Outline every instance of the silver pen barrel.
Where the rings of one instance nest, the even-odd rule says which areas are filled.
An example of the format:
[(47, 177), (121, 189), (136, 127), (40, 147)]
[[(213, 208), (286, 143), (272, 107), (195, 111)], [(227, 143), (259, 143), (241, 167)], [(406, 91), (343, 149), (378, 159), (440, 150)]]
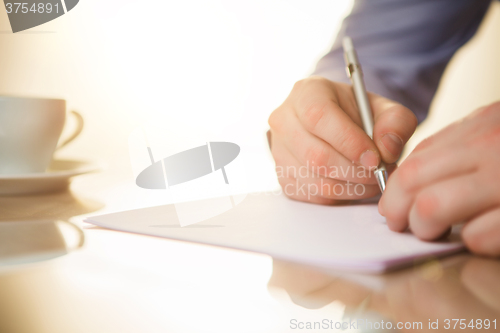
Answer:
[[(369, 137), (373, 140), (373, 130), (374, 126), (373, 119), (373, 115), (363, 78), (362, 70), (357, 55), (350, 37), (344, 37), (343, 42), (344, 54), (347, 74), (351, 82), (364, 130)], [(380, 188), (381, 192), (384, 192), (388, 176), (386, 166), (382, 160), (374, 173)]]

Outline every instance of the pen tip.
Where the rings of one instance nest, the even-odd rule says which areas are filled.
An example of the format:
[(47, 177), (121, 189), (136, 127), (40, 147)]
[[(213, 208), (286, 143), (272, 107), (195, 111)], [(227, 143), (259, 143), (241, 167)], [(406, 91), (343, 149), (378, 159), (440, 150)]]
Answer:
[(344, 52), (352, 51), (354, 48), (352, 40), (349, 36), (345, 36), (342, 41)]
[(375, 176), (381, 192), (383, 193), (385, 190), (388, 177), (387, 171), (386, 170), (384, 166), (383, 168), (379, 168), (379, 169), (375, 171)]

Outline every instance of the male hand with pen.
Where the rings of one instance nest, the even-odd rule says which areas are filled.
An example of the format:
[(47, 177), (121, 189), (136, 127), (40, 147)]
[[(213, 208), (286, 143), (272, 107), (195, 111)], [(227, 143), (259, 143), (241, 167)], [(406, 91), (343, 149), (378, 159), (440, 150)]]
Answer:
[[(462, 232), (463, 240), (472, 252), (493, 256), (500, 256), (500, 102), (484, 106), (459, 122), (453, 124), (421, 143), (394, 172), (395, 165), (407, 140), (411, 137), (419, 121), (424, 119), (445, 67), (455, 52), (473, 36), (487, 9), (490, 1), (447, 0), (438, 2), (417, 1), (409, 5), (388, 6), (386, 2), (373, 2), (357, 0), (352, 13), (345, 20), (332, 51), (320, 60), (314, 76), (296, 83), (287, 100), (269, 116), (271, 150), (276, 163), (280, 183), (285, 193), (293, 199), (323, 204), (336, 204), (345, 200), (360, 199), (377, 196), (380, 192), (374, 174), (329, 171), (365, 168), (373, 170), (384, 161), (391, 174), (379, 204), (379, 212), (386, 217), (389, 228), (395, 231), (404, 231), (409, 227), (414, 234), (423, 240), (434, 240), (444, 236), (453, 225), (465, 222)], [(345, 77), (341, 42), (344, 31), (351, 31), (355, 46), (359, 52), (368, 89), (377, 93), (367, 93), (373, 116), (373, 141), (364, 131), (352, 86), (338, 81), (346, 81)], [(353, 184), (364, 184), (364, 193), (339, 190)], [(313, 184), (323, 190), (306, 194), (298, 188)], [(307, 167), (308, 173), (292, 173), (288, 171)], [(412, 20), (401, 20), (404, 15)]]
[[(320, 77), (312, 77), (296, 83), (290, 94), (283, 104), (270, 115), (269, 122), (271, 129), (271, 149), (277, 168), (283, 171), (279, 180), (287, 195), (294, 199), (323, 204), (335, 204), (342, 200), (353, 200), (372, 197), (380, 193), (373, 171), (382, 161), (388, 164), (388, 168), (393, 169), (402, 151), (404, 145), (413, 133), (417, 125), (416, 116), (407, 108), (380, 95), (369, 94), (369, 98), (374, 114), (374, 141), (363, 130), (355, 99), (351, 86), (343, 83), (333, 82)], [(348, 191), (349, 184), (364, 184), (364, 191)], [(316, 193), (307, 193), (299, 188), (311, 189), (313, 184)], [(295, 172), (307, 166), (308, 172)]]

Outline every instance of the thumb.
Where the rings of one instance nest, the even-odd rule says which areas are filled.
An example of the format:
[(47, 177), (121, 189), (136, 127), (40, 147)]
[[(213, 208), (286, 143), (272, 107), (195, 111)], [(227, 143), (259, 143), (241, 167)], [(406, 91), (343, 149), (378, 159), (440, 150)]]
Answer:
[(374, 118), (374, 130), (373, 139), (383, 159), (387, 163), (395, 163), (399, 158), (405, 145), (413, 134), (418, 123), (416, 116), (407, 108), (402, 105), (381, 96), (372, 95), (371, 102), (373, 108)]

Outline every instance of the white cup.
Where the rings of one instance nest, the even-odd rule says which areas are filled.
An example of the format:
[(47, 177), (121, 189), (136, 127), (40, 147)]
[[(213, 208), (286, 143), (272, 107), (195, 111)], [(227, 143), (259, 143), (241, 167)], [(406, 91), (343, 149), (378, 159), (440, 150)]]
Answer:
[(78, 113), (74, 112), (78, 123), (72, 135), (57, 147), (58, 141), (64, 127), (66, 115), (66, 100), (56, 99), (32, 98), (22, 97), (0, 96), (0, 174), (17, 174), (40, 173), (46, 171), (51, 161), (55, 150), (67, 144), (79, 135), (83, 127), (83, 119)]

